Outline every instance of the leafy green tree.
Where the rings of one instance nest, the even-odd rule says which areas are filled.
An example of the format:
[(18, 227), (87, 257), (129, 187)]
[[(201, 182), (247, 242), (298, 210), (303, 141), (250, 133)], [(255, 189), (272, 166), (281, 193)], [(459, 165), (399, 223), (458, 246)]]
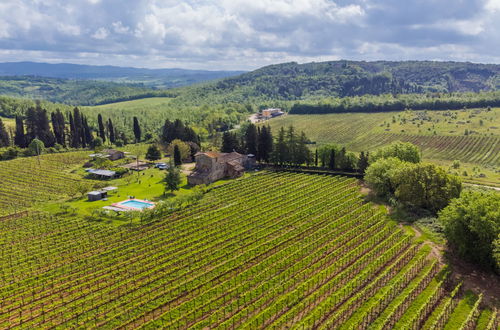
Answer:
[(93, 140), (92, 147), (96, 150), (100, 150), (103, 146), (103, 141), (101, 137), (97, 137)]
[(35, 138), (30, 143), (28, 147), (29, 150), (31, 155), (36, 156), (37, 156), (41, 155), (44, 151), (45, 147), (44, 143), (40, 140)]
[(439, 219), (443, 225), (446, 238), (450, 247), (462, 257), (485, 267), (489, 267), (500, 271), (500, 194), (493, 192), (464, 191), (459, 198), (452, 200), (450, 204), (439, 213)]
[(164, 192), (165, 196), (168, 190), (169, 191), (173, 193), (173, 191), (179, 190), (179, 186), (181, 182), (181, 176), (180, 169), (172, 162), (170, 162), (170, 166), (167, 170), (164, 180), (165, 186), (165, 194)]
[(408, 163), (398, 172), (394, 180), (397, 186), (395, 194), (398, 200), (411, 207), (421, 208), (436, 212), (447, 206), (451, 199), (459, 197), (462, 187), (460, 179), (456, 176), (448, 175), (445, 170), (438, 166), (428, 163), (420, 163), (416, 164)]
[(179, 148), (181, 162), (182, 161), (191, 159), (191, 149), (188, 143), (182, 141), (178, 139), (174, 139), (168, 146), (166, 152), (172, 156), (175, 156), (175, 147), (177, 146), (178, 150)]
[(174, 162), (175, 166), (178, 166), (182, 164), (182, 159), (180, 150), (178, 145), (175, 145), (174, 148), (173, 157), (174, 155)]
[(154, 144), (150, 146), (149, 145), (145, 158), (150, 161), (153, 161), (161, 159), (161, 153), (158, 147)]
[(365, 181), (377, 196), (386, 198), (388, 199), (392, 197), (396, 190), (397, 186), (395, 179), (398, 172), (402, 170), (406, 163), (397, 158), (391, 157), (393, 158), (383, 158), (376, 161), (369, 166), (366, 171), (365, 178), (364, 176)]
[(387, 158), (394, 157), (406, 162), (417, 163), (421, 162), (421, 152), (417, 146), (409, 142), (400, 142), (398, 141), (391, 144), (376, 151), (373, 156), (373, 162), (381, 158)]
[(6, 147), (10, 146), (10, 138), (7, 131), (5, 126), (3, 122), (0, 117), (0, 147)]

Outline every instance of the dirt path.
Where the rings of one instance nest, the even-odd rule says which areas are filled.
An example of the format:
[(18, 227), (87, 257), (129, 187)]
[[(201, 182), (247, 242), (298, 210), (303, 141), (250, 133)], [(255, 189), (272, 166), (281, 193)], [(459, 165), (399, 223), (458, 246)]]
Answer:
[(500, 188), (498, 187), (483, 185), (478, 184), (464, 183), (466, 185), (470, 186), (481, 187), (489, 189), (494, 189), (492, 190), (500, 191)]

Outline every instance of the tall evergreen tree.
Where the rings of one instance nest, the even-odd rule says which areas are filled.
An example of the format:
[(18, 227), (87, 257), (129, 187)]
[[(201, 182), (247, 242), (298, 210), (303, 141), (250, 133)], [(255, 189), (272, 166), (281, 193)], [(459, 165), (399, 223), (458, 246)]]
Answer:
[(245, 150), (247, 154), (250, 154), (257, 155), (257, 147), (258, 141), (257, 130), (256, 126), (252, 123), (247, 126), (244, 136), (245, 142)]
[(141, 141), (141, 129), (139, 123), (138, 118), (134, 116), (133, 119), (133, 130), (135, 138), (135, 142), (138, 143)]
[(116, 141), (116, 134), (111, 118), (109, 118), (108, 123), (108, 125), (109, 139), (111, 143), (115, 143)]
[(27, 141), (24, 128), (24, 124), (23, 120), (20, 116), (16, 116), (15, 123), (16, 121), (16, 127), (14, 139), (14, 144), (19, 147), (22, 148), (26, 148), (27, 146)]
[(178, 139), (182, 141), (185, 141), (185, 127), (182, 121), (178, 119), (177, 118), (174, 122), (173, 126), (174, 132), (174, 139)]
[(98, 114), (98, 135), (102, 140), (104, 143), (106, 140), (106, 135), (105, 128), (101, 114)]
[(174, 136), (175, 132), (174, 131), (173, 123), (169, 120), (167, 119), (165, 122), (163, 128), (162, 126), (162, 130), (161, 139), (164, 144), (169, 144), (175, 139)]
[(65, 141), (65, 121), (64, 116), (59, 109), (55, 112), (51, 112), (51, 120), (54, 134), (56, 142), (61, 145), (65, 146), (66, 142)]
[(37, 121), (36, 124), (36, 134), (39, 139), (43, 142), (46, 147), (53, 147), (56, 141), (53, 132), (51, 131), (49, 118), (46, 110), (39, 107), (37, 107), (36, 112)]
[(315, 158), (314, 162), (316, 167), (318, 166), (318, 151), (316, 148), (315, 153)]
[(271, 155), (273, 151), (273, 139), (270, 126), (264, 126), (261, 128), (259, 128), (257, 141), (257, 160), (262, 161), (269, 162)]
[(86, 117), (82, 115), (83, 133), (83, 134), (85, 138), (86, 145), (90, 147), (93, 143), (94, 138), (91, 130), (88, 124), (88, 121)]
[(174, 165), (176, 166), (180, 166), (182, 163), (182, 159), (179, 147), (177, 146), (179, 145), (175, 145), (174, 148)]
[(76, 130), (72, 113), (69, 113), (70, 131), (70, 147), (74, 148), (78, 148), (79, 146), (79, 140), (77, 139)]
[(73, 148), (77, 148), (81, 147), (83, 142), (85, 142), (85, 138), (83, 135), (83, 125), (81, 115), (79, 110), (76, 106), (73, 110), (73, 125), (71, 133), (71, 145)]
[(239, 149), (239, 145), (237, 137), (232, 133), (227, 131), (223, 133), (222, 140), (222, 146), (221, 151), (227, 153), (229, 153)]
[(357, 166), (359, 171), (359, 172), (364, 174), (369, 165), (369, 156), (368, 151), (366, 154), (362, 151), (360, 154)]
[(10, 138), (5, 126), (3, 122), (0, 117), (0, 147), (6, 147), (10, 146)]
[(286, 135), (284, 127), (281, 127), (280, 131), (279, 131), (275, 149), (274, 154), (274, 162), (280, 164), (284, 164), (288, 159), (288, 148), (286, 139)]
[(330, 152), (329, 163), (328, 169), (333, 170), (336, 168), (336, 157), (335, 150), (332, 148)]
[(286, 139), (287, 151), (285, 161), (289, 163), (294, 163), (296, 164), (298, 162), (297, 157), (299, 155), (298, 148), (298, 140), (293, 126), (290, 126), (287, 131), (286, 135)]
[(25, 142), (27, 146), (31, 141), (37, 137), (37, 113), (35, 108), (31, 107), (27, 109), (25, 123), (26, 121), (26, 140)]

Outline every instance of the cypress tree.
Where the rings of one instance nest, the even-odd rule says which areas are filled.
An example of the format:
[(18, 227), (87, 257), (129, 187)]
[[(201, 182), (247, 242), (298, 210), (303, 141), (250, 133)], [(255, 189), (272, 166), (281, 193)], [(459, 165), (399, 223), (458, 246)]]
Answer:
[(14, 144), (19, 147), (22, 148), (26, 148), (27, 146), (25, 133), (23, 120), (20, 116), (16, 116), (15, 120), (16, 124), (15, 134), (14, 139)]
[(70, 126), (70, 137), (71, 135), (70, 146), (73, 148), (78, 148), (79, 146), (78, 140), (76, 136), (76, 131), (73, 116), (70, 112), (69, 116)]
[(257, 146), (258, 142), (257, 139), (258, 139), (256, 126), (252, 123), (250, 124), (249, 124), (245, 132), (245, 147), (246, 153), (251, 154), (257, 155)]
[(6, 147), (10, 146), (10, 139), (7, 131), (5, 126), (3, 122), (0, 117), (0, 147)]
[(51, 120), (54, 134), (56, 142), (61, 145), (65, 146), (65, 123), (64, 116), (59, 109), (55, 112), (51, 112)]
[(222, 152), (229, 153), (239, 149), (238, 141), (235, 135), (227, 131), (223, 133), (222, 140), (222, 146), (221, 150)]
[(36, 127), (37, 135), (39, 139), (43, 142), (46, 147), (53, 147), (56, 141), (53, 133), (50, 128), (50, 123), (48, 117), (47, 111), (38, 107), (36, 111), (37, 122)]
[(83, 134), (85, 142), (85, 143), (87, 146), (91, 146), (93, 143), (94, 138), (93, 137), (92, 132), (88, 124), (87, 118), (86, 117), (82, 115)]
[(108, 125), (109, 139), (111, 143), (115, 143), (116, 141), (115, 131), (111, 118), (109, 118), (108, 123)]
[(331, 170), (334, 170), (335, 168), (335, 150), (332, 148), (330, 152), (329, 162), (329, 166), (327, 167)]
[(369, 156), (368, 151), (366, 154), (362, 151), (360, 154), (357, 166), (360, 173), (364, 174), (366, 170), (369, 165)]
[(101, 115), (102, 114), (98, 114), (98, 134), (99, 136), (102, 140), (104, 143), (106, 140), (106, 136), (105, 127), (103, 123), (103, 119)]
[(71, 132), (71, 139), (72, 141), (71, 146), (74, 148), (79, 148), (84, 143), (82, 119), (78, 108), (76, 106), (73, 110), (73, 128)]
[(163, 128), (162, 129), (161, 139), (164, 144), (169, 144), (174, 140), (173, 136), (174, 132), (173, 125), (171, 121), (167, 119), (164, 124)]
[(287, 143), (285, 135), (285, 131), (283, 127), (282, 126), (278, 134), (278, 138), (276, 143), (276, 147), (274, 153), (274, 162), (279, 164), (283, 164), (288, 160), (288, 156), (287, 154), (289, 150), (288, 151)]
[(135, 142), (137, 143), (141, 141), (141, 129), (139, 123), (138, 118), (134, 116), (133, 119), (133, 130), (135, 138)]
[(28, 145), (31, 141), (37, 137), (37, 116), (35, 108), (31, 107), (27, 109), (26, 116), (26, 139), (25, 144)]
[(173, 127), (173, 139), (171, 140), (178, 139), (182, 141), (185, 141), (185, 127), (182, 121), (178, 119), (177, 118), (174, 122)]
[(178, 166), (182, 164), (181, 154), (179, 149), (178, 145), (175, 145), (174, 148), (174, 162), (175, 166)]
[(315, 165), (317, 168), (318, 164), (318, 149), (316, 149), (315, 152)]

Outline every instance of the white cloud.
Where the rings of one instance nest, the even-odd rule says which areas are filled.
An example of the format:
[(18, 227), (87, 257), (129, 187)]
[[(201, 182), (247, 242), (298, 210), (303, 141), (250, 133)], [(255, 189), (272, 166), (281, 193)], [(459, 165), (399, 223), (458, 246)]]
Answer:
[(109, 33), (107, 29), (103, 27), (100, 27), (90, 36), (95, 39), (100, 40), (106, 39), (109, 35)]
[(425, 0), (410, 2), (395, 0), (132, 0), (5, 0), (0, 2), (0, 55), (0, 61), (10, 58), (8, 51), (33, 55), (45, 54), (47, 62), (61, 57), (69, 61), (136, 65), (163, 66), (177, 63), (202, 68), (237, 68), (248, 69), (267, 64), (292, 60), (301, 61), (347, 58), (365, 59), (432, 58), (453, 59), (462, 58), (473, 61), (496, 61), (500, 52), (500, 22), (497, 18), (500, 7), (500, 0)]

